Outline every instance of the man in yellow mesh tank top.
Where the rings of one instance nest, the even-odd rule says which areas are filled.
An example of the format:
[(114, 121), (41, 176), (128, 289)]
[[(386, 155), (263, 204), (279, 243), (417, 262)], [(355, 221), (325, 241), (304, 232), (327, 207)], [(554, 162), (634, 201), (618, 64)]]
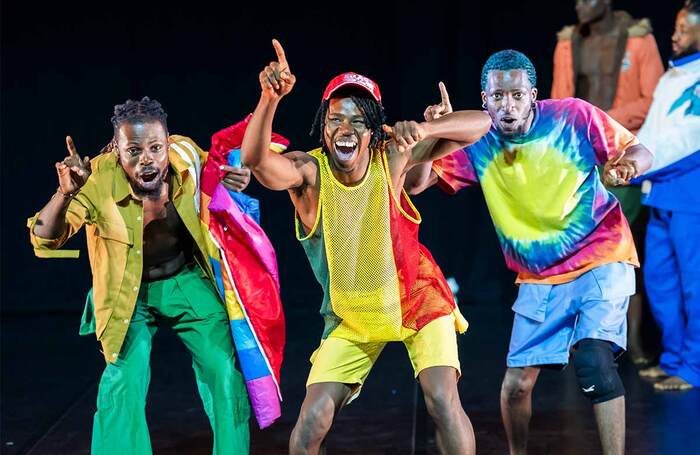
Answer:
[[(307, 393), (290, 441), (290, 454), (318, 453), (336, 412), (356, 395), (387, 341), (404, 342), (436, 427), (438, 445), (443, 453), (474, 454), (475, 445), (472, 427), (460, 404), (456, 383), (460, 373), (455, 330), (463, 331), (467, 328), (442, 274), (429, 253), (417, 240), (420, 216), (402, 189), (406, 172), (416, 164), (431, 161), (476, 141), (490, 129), (490, 117), (481, 111), (459, 111), (428, 122), (404, 121), (390, 127), (386, 126), (379, 88), (374, 82), (358, 74), (345, 72), (331, 81), (326, 89), (314, 125), (323, 146), (308, 153), (296, 151), (280, 155), (268, 152), (273, 119), (279, 101), (292, 90), (295, 80), (280, 43), (273, 39), (278, 61), (270, 63), (259, 75), (262, 93), (242, 143), (242, 160), (264, 186), (274, 190), (287, 190), (296, 210), (296, 231), (325, 295), (321, 310), (326, 323), (320, 346), (312, 356), (312, 367), (307, 383)], [(443, 105), (449, 104), (443, 84)]]

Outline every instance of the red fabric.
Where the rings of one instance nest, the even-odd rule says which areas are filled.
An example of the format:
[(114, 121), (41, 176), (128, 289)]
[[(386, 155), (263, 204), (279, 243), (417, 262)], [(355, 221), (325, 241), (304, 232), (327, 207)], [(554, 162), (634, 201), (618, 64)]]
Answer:
[[(244, 213), (227, 210), (211, 210), (209, 220), (210, 230), (226, 253), (226, 259), (248, 319), (279, 384), (281, 366), (285, 341), (285, 328), (284, 315), (281, 303), (276, 261), (264, 256), (264, 251), (274, 251), (262, 228), (251, 218)], [(218, 166), (227, 164), (227, 157), (230, 150), (240, 148), (246, 128), (251, 116), (212, 135), (211, 147), (207, 161), (202, 171), (201, 182), (201, 191), (211, 197), (217, 189), (223, 173)], [(281, 136), (273, 133), (271, 141), (287, 146), (290, 142)]]
[[(404, 327), (419, 330), (430, 322), (440, 317), (451, 314), (454, 310), (456, 305), (451, 291), (441, 270), (426, 247), (418, 242), (418, 224), (408, 219), (401, 211), (395, 201), (394, 197), (390, 193), (390, 219), (393, 251), (395, 263), (399, 278), (403, 323)], [(401, 208), (413, 218), (417, 218), (418, 214), (410, 205), (405, 194), (401, 192), (400, 198)]]

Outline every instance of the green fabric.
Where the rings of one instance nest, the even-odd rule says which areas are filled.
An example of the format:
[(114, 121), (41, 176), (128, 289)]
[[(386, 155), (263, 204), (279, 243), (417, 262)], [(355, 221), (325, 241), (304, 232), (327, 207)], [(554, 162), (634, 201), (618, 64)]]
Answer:
[(85, 305), (81, 319), (79, 330), (79, 335), (83, 336), (87, 335), (96, 334), (96, 323), (94, 315), (93, 291), (92, 287), (88, 292), (86, 299)]
[(324, 294), (320, 312), (324, 320), (324, 327), (322, 339), (327, 338), (330, 333), (339, 325), (342, 320), (333, 312), (330, 300), (330, 283), (322, 224), (321, 214), (319, 212), (319, 219), (316, 224), (316, 229), (310, 237), (305, 235), (300, 221), (297, 217), (295, 224), (297, 231), (297, 237), (300, 241), (309, 261), (311, 267), (317, 280), (322, 287)]
[[(634, 224), (635, 221), (642, 211), (641, 194), (641, 187), (638, 185), (629, 185), (625, 186), (606, 186), (606, 189), (612, 193), (619, 201), (624, 215), (627, 219), (630, 226)], [(604, 172), (604, 166), (598, 166), (599, 175), (603, 178)]]
[(242, 376), (236, 368), (229, 322), (225, 310), (208, 279), (201, 276), (199, 266), (187, 266), (177, 275), (169, 279), (142, 284), (131, 320), (118, 321), (129, 325), (123, 349), (114, 363), (107, 363), (100, 382), (97, 400), (97, 411), (94, 417), (92, 447), (92, 454), (152, 454), (145, 412), (147, 390), (150, 382), (150, 355), (153, 337), (159, 326), (171, 327), (192, 354), (192, 363), (200, 395), (214, 434), (214, 454), (249, 454), (249, 425), (250, 408)]
[(632, 225), (640, 214), (642, 209), (641, 196), (641, 190), (639, 186), (635, 185), (628, 185), (630, 186), (610, 187), (607, 189), (613, 193), (620, 202), (622, 210), (630, 225)]

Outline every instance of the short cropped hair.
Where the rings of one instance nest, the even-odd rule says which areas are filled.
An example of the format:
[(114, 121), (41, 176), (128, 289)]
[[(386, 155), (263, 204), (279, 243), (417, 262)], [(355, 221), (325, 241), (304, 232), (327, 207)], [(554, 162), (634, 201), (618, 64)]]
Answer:
[(522, 70), (526, 72), (532, 87), (536, 87), (537, 81), (536, 71), (533, 64), (527, 56), (520, 52), (512, 49), (507, 49), (495, 53), (490, 56), (482, 68), (481, 77), (481, 88), (483, 92), (486, 88), (489, 71), (499, 71)]

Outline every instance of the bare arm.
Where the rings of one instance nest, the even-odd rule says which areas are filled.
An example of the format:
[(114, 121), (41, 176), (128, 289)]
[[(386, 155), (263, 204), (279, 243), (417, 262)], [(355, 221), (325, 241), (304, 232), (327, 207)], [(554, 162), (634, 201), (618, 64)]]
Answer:
[(439, 86), (441, 97), (441, 103), (427, 107), (424, 113), (425, 122), (398, 122), (393, 128), (385, 127), (385, 131), (391, 136), (395, 145), (394, 159), (397, 169), (401, 169), (406, 175), (403, 188), (411, 194), (417, 194), (436, 182), (436, 178), (428, 181), (431, 175), (429, 166), (432, 162), (479, 140), (491, 128), (491, 119), (487, 113), (480, 111), (465, 111), (453, 112), (445, 85), (440, 81)]
[(437, 174), (432, 169), (432, 162), (425, 162), (414, 166), (406, 173), (406, 177), (404, 183), (404, 190), (410, 195), (416, 195), (421, 193), (433, 185), (437, 182)]
[(449, 154), (456, 150), (477, 142), (482, 136), (488, 132), (491, 126), (491, 120), (489, 115), (482, 111), (471, 110), (454, 112), (432, 121), (423, 123), (426, 133), (426, 137), (438, 139), (432, 147), (413, 147), (411, 159), (411, 164), (416, 164), (433, 161)]
[(305, 182), (305, 172), (306, 168), (298, 158), (298, 153), (289, 153), (281, 156), (270, 149), (273, 119), (280, 100), (291, 91), (296, 80), (291, 72), (282, 47), (277, 40), (272, 40), (277, 54), (278, 62), (272, 62), (260, 73), (259, 78), (262, 91), (260, 99), (246, 130), (241, 147), (241, 156), (243, 164), (249, 167), (257, 179), (266, 187), (273, 190), (285, 190), (302, 186)]

